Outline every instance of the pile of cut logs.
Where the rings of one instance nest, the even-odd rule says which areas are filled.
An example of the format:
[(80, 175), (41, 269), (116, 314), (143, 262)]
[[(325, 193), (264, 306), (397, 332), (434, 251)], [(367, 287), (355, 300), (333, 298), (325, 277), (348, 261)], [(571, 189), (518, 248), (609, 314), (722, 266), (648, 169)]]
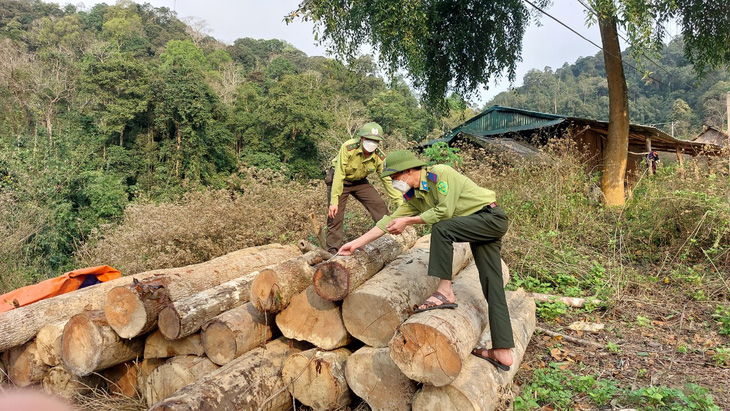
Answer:
[[(329, 257), (327, 253), (302, 241), (298, 246), (273, 244), (241, 250), (201, 264), (136, 274), (69, 293), (0, 314), (0, 383), (20, 386), (41, 385), (46, 391), (72, 399), (96, 389), (106, 389), (115, 394), (142, 397), (153, 410), (244, 409), (287, 410), (297, 401), (316, 410), (335, 410), (363, 400), (374, 410), (443, 409), (462, 410), (487, 410), (503, 408), (511, 398), (509, 387), (535, 327), (535, 304), (523, 291), (507, 292), (516, 346), (513, 352), (516, 361), (509, 372), (497, 371), (495, 367), (469, 353), (478, 344), (490, 346), (487, 307), (467, 244), (455, 244), (453, 269), (458, 308), (412, 314), (412, 306), (423, 302), (436, 288), (438, 279), (427, 276), (429, 237), (418, 238), (410, 228), (398, 236), (385, 235), (350, 256)], [(508, 280), (508, 270), (503, 263), (503, 276)]]

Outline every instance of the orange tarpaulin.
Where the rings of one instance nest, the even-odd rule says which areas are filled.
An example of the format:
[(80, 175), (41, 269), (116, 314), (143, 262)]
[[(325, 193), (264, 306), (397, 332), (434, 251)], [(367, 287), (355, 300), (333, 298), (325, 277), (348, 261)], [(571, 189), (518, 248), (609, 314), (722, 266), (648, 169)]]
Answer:
[(43, 281), (37, 284), (24, 287), (10, 292), (0, 296), (0, 313), (33, 303), (37, 301), (74, 291), (82, 287), (82, 285), (90, 285), (115, 279), (122, 277), (118, 270), (106, 265), (80, 269), (68, 272), (61, 276)]

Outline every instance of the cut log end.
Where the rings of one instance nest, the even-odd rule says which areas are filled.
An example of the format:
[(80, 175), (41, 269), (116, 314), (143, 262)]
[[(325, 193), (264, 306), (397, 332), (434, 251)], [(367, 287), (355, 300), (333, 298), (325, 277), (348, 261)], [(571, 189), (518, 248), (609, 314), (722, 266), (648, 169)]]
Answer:
[(126, 287), (116, 287), (109, 292), (106, 303), (104, 307), (104, 312), (106, 319), (109, 324), (117, 333), (121, 338), (132, 338), (142, 333), (147, 321), (147, 316), (146, 309), (141, 299), (138, 294)]
[(76, 375), (85, 376), (89, 374), (95, 370), (100, 361), (103, 344), (103, 337), (101, 332), (97, 326), (90, 318), (85, 315), (76, 315), (69, 320), (64, 329), (62, 340), (62, 356), (63, 362), (67, 369)]
[(259, 311), (276, 312), (281, 311), (280, 303), (281, 299), (275, 286), (279, 279), (276, 271), (269, 269), (265, 269), (260, 272), (251, 284), (251, 301)]
[(390, 343), (391, 357), (405, 375), (414, 380), (436, 386), (443, 386), (454, 380), (462, 369), (462, 361), (453, 344), (446, 337), (433, 327), (418, 323), (405, 323), (399, 329)]
[(221, 365), (226, 364), (236, 358), (237, 348), (236, 335), (225, 323), (216, 321), (209, 324), (202, 336), (202, 342), (206, 355), (215, 363)]
[(338, 301), (343, 299), (348, 295), (350, 286), (350, 274), (345, 266), (337, 262), (330, 261), (319, 265), (314, 275), (313, 280), (314, 288), (318, 295), (327, 300), (332, 301)]
[(182, 322), (179, 314), (172, 306), (168, 306), (161, 311), (158, 317), (158, 326), (161, 333), (167, 340), (173, 340), (181, 338)]

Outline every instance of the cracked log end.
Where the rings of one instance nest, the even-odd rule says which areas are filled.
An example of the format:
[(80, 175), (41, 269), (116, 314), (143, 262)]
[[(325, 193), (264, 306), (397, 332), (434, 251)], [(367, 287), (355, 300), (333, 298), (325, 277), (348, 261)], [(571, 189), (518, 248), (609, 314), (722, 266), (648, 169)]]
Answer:
[(206, 354), (210, 360), (219, 365), (224, 365), (236, 358), (237, 346), (236, 335), (226, 324), (218, 321), (215, 321), (209, 324), (202, 335), (202, 344)]
[(103, 346), (103, 338), (102, 333), (98, 326), (86, 315), (80, 314), (71, 318), (65, 326), (62, 338), (62, 359), (65, 367), (75, 375), (84, 376), (91, 374), (97, 367), (101, 359), (101, 354)]
[(462, 367), (461, 359), (453, 344), (441, 333), (433, 327), (417, 323), (404, 323), (396, 332), (389, 345), (391, 358), (402, 372), (412, 380), (437, 386), (443, 386), (452, 382), (458, 375)]
[(277, 297), (276, 293), (278, 278), (276, 271), (269, 269), (264, 269), (258, 274), (251, 285), (251, 289), (250, 300), (259, 311), (276, 312), (280, 311), (282, 309), (279, 298)]
[(181, 338), (181, 331), (182, 327), (180, 315), (173, 307), (167, 305), (160, 313), (158, 317), (158, 326), (161, 333), (167, 340), (175, 340)]
[(138, 294), (126, 287), (116, 287), (109, 292), (106, 303), (104, 307), (104, 312), (106, 319), (109, 324), (120, 337), (125, 338), (132, 338), (142, 333), (147, 321), (146, 307)]
[(350, 290), (350, 274), (346, 267), (335, 261), (330, 261), (319, 265), (315, 272), (313, 279), (313, 283), (316, 293), (321, 297), (330, 301), (338, 301), (344, 299), (348, 294)]

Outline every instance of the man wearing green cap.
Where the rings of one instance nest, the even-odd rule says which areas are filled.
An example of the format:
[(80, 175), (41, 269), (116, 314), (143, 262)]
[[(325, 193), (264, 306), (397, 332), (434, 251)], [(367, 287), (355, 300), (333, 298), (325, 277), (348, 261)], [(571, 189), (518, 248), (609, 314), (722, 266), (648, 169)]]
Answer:
[(501, 267), (501, 239), (509, 228), (506, 213), (496, 204), (496, 195), (493, 191), (480, 187), (468, 178), (446, 165), (427, 166), (410, 151), (395, 151), (387, 156), (381, 176), (391, 177), (393, 187), (402, 193), (405, 201), (394, 213), (379, 220), (375, 227), (360, 237), (342, 246), (337, 254), (350, 255), (357, 249), (387, 233), (400, 235), (407, 226), (414, 224), (432, 224), (428, 275), (440, 278), (438, 289), (422, 304), (414, 308), (414, 312), (457, 307), (457, 302), (451, 286), (453, 251), (453, 242), (469, 242), (479, 274), (483, 292), (489, 306), (488, 313), (493, 345), (492, 349), (474, 348), (473, 354), (488, 361), (501, 370), (508, 370), (513, 362), (511, 350), (514, 346), (508, 308), (504, 292)]
[[(332, 161), (332, 167), (328, 173), (325, 182), (328, 187), (328, 200), (329, 204), (327, 226), (326, 247), (329, 252), (336, 253), (342, 244), (343, 234), (343, 223), (347, 198), (351, 195), (361, 202), (376, 222), (389, 213), (386, 205), (375, 189), (367, 180), (368, 175), (375, 172), (380, 174), (383, 170), (385, 155), (378, 147), (383, 138), (382, 126), (372, 122), (364, 125), (357, 133), (357, 137), (346, 141), (341, 147), (338, 154)], [(397, 207), (403, 202), (400, 193), (392, 188), (390, 177), (380, 176), (386, 191)]]

